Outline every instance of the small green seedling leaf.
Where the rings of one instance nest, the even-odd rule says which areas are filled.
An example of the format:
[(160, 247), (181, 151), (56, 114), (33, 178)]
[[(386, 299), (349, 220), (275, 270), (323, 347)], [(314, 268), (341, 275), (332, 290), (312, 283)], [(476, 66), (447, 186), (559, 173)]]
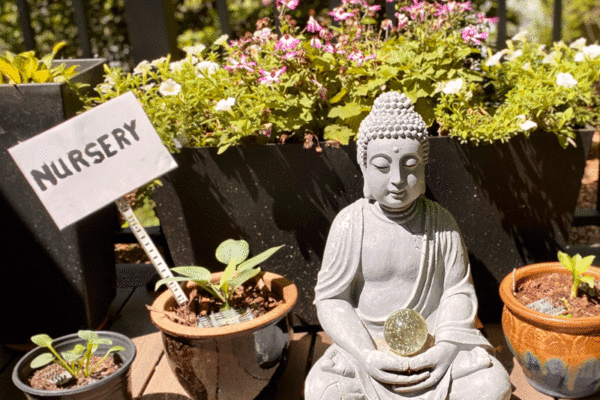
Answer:
[(37, 357), (33, 359), (30, 365), (33, 369), (39, 368), (47, 365), (55, 360), (55, 356), (53, 354), (49, 353), (44, 353), (37, 356)]
[(575, 256), (571, 257), (567, 254), (560, 251), (558, 253), (558, 258), (562, 265), (572, 273), (572, 285), (570, 297), (573, 298), (577, 297), (577, 292), (581, 283), (586, 282), (592, 289), (594, 286), (594, 279), (590, 276), (582, 276), (583, 273), (586, 272), (593, 262), (596, 256), (589, 256), (582, 258), (580, 254), (576, 254)]
[(244, 240), (240, 240), (228, 239), (219, 245), (216, 251), (216, 256), (217, 260), (224, 264), (229, 264), (235, 261), (237, 265), (238, 264), (246, 260), (249, 254), (249, 244)]
[(237, 271), (243, 271), (252, 268), (257, 265), (265, 261), (273, 255), (277, 251), (283, 247), (283, 245), (274, 247), (265, 251), (254, 257), (244, 262), (238, 266)]
[(31, 341), (38, 346), (47, 348), (51, 347), (53, 340), (49, 335), (45, 334), (39, 334), (31, 337)]
[(206, 281), (206, 282), (210, 281), (211, 274), (209, 270), (203, 267), (189, 266), (184, 266), (180, 267), (176, 267), (171, 270), (181, 275), (188, 277), (195, 281)]

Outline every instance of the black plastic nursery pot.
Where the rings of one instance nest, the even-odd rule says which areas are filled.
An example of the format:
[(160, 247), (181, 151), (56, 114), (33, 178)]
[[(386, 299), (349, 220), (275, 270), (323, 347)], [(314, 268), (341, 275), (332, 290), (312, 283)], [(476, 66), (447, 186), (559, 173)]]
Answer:
[[(295, 310), (298, 324), (317, 325), (318, 321), (313, 303), (314, 289), (328, 232), (333, 219), (341, 209), (363, 196), (363, 179), (356, 160), (356, 145), (352, 144), (338, 148), (325, 147), (322, 153), (304, 149), (301, 144), (234, 147), (219, 155), (216, 148), (185, 149), (174, 155), (179, 167), (162, 179), (164, 185), (154, 192), (157, 210), (175, 265), (200, 265), (218, 270), (212, 249), (227, 238), (242, 238), (248, 241), (252, 250), (257, 251), (286, 243), (286, 249), (272, 256), (274, 271), (299, 283), (299, 300)], [(427, 196), (446, 207), (457, 221), (469, 252), (475, 286), (479, 299), (479, 316), (482, 321), (500, 321), (502, 302), (498, 294), (499, 282), (514, 267), (555, 259), (556, 253), (567, 242), (593, 130), (578, 134), (576, 147), (562, 148), (553, 133), (535, 132), (528, 138), (518, 136), (505, 143), (475, 146), (447, 137), (431, 137), (429, 163), (427, 167)]]
[[(42, 84), (0, 85), (0, 209), (0, 224), (5, 231), (0, 249), (6, 255), (13, 254), (18, 261), (3, 265), (1, 273), (6, 282), (18, 282), (24, 289), (17, 295), (10, 291), (3, 291), (0, 301), (11, 306), (5, 309), (5, 318), (20, 323), (0, 332), (0, 343), (7, 345), (29, 345), (30, 336), (44, 331), (55, 338), (80, 329), (96, 329), (101, 326), (109, 306), (116, 293), (116, 279), (113, 238), (117, 223), (116, 208), (109, 207), (93, 214), (81, 221), (60, 231), (7, 151), (11, 147), (61, 123), (76, 114), (82, 104), (66, 83), (48, 83)], [(73, 81), (95, 85), (102, 81), (103, 59), (56, 61), (79, 66)], [(36, 313), (36, 318), (22, 318), (41, 307), (47, 312)]]
[[(119, 333), (106, 331), (98, 331), (97, 334), (102, 338), (112, 339), (112, 345), (100, 345), (95, 355), (104, 355), (110, 347), (118, 345), (124, 347), (125, 351), (114, 353), (115, 358), (119, 357), (122, 363), (119, 369), (107, 377), (85, 386), (77, 388), (49, 391), (32, 388), (28, 383), (28, 379), (34, 370), (30, 366), (31, 361), (40, 354), (48, 351), (48, 349), (37, 347), (26, 354), (19, 360), (14, 369), (12, 375), (13, 383), (26, 395), (27, 399), (34, 400), (126, 400), (132, 399), (130, 374), (132, 363), (136, 355), (136, 349), (131, 339)], [(85, 341), (75, 334), (71, 334), (53, 340), (53, 347), (59, 352), (69, 350), (79, 343), (85, 345)]]

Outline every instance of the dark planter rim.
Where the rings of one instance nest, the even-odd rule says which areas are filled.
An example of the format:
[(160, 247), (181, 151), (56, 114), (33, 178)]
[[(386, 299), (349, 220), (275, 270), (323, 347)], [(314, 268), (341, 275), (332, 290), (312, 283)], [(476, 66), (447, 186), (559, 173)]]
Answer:
[[(117, 354), (129, 354), (129, 357), (122, 356), (123, 363), (119, 369), (109, 376), (91, 384), (76, 388), (60, 390), (61, 391), (54, 390), (50, 391), (37, 389), (33, 388), (23, 381), (20, 375), (20, 371), (26, 366), (40, 353), (48, 350), (38, 347), (30, 351), (21, 358), (13, 369), (12, 380), (16, 387), (25, 393), (39, 397), (47, 397), (66, 396), (84, 393), (93, 390), (98, 387), (108, 384), (114, 380), (118, 379), (130, 369), (132, 363), (136, 356), (136, 348), (132, 340), (128, 337), (120, 333), (109, 331), (95, 331), (101, 337), (112, 339), (114, 345), (120, 345), (125, 347), (126, 351)], [(53, 340), (53, 347), (58, 350), (59, 346), (66, 346), (71, 347), (78, 343), (85, 343), (75, 332), (58, 338)]]
[[(600, 331), (600, 316), (577, 318), (561, 318), (545, 314), (531, 309), (520, 303), (512, 293), (513, 279), (513, 273), (506, 275), (502, 281), (499, 288), (500, 296), (506, 308), (518, 318), (527, 323), (549, 330), (566, 333), (576, 333), (580, 334), (589, 332)], [(519, 268), (514, 271), (514, 279), (518, 282), (525, 279), (544, 274), (556, 272), (566, 274), (571, 273), (563, 267), (559, 261), (555, 262), (549, 262), (533, 264)], [(600, 268), (591, 266), (587, 273), (593, 276), (596, 280), (600, 279)]]
[[(252, 332), (278, 321), (286, 316), (292, 309), (298, 298), (298, 290), (295, 284), (281, 275), (269, 272), (265, 272), (262, 278), (268, 285), (272, 285), (272, 290), (281, 294), (283, 302), (274, 309), (259, 317), (249, 321), (217, 328), (206, 328), (188, 327), (169, 320), (164, 314), (154, 311), (150, 311), (150, 316), (153, 324), (163, 333), (176, 337), (180, 337), (192, 339), (203, 339), (221, 337), (232, 337), (243, 334), (247, 332)], [(175, 300), (170, 290), (168, 290), (163, 293), (153, 302), (152, 307), (159, 310), (171, 309), (175, 304)], [(184, 289), (187, 295), (196, 285), (192, 282), (188, 282)], [(211, 275), (211, 280), (215, 281), (219, 279), (222, 272), (218, 272)]]

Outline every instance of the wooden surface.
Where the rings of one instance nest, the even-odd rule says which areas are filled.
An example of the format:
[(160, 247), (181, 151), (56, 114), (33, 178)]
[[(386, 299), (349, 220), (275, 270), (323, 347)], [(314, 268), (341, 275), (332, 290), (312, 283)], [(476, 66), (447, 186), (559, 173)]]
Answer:
[[(136, 346), (137, 356), (132, 366), (131, 379), (134, 400), (191, 400), (180, 385), (171, 370), (164, 352), (160, 334), (150, 321), (145, 305), (153, 301), (154, 295), (145, 289), (145, 278), (141, 280), (127, 280), (135, 283), (136, 287), (128, 287), (122, 283), (111, 306), (106, 329), (120, 332), (132, 338)], [(274, 400), (303, 400), (304, 379), (311, 365), (321, 356), (332, 342), (324, 332), (304, 333), (293, 333), (290, 348), (288, 366), (279, 384), (279, 390)], [(552, 400), (552, 398), (536, 391), (526, 382), (522, 370), (513, 358), (505, 343), (500, 324), (485, 324), (483, 330), (495, 349), (497, 357), (509, 371), (514, 390), (511, 400)], [(25, 400), (24, 395), (12, 384), (11, 377), (12, 371), (21, 354), (4, 348), (0, 347), (0, 400)], [(586, 400), (600, 400), (599, 394)]]

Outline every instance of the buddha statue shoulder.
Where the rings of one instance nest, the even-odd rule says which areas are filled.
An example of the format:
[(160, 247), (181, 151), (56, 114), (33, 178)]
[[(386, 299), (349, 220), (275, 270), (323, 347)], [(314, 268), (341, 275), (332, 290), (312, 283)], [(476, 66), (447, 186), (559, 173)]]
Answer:
[(305, 382), (305, 398), (309, 400), (352, 399), (387, 400), (415, 399), (508, 400), (512, 394), (508, 373), (494, 356), (492, 347), (475, 326), (477, 301), (472, 281), (466, 249), (455, 220), (438, 204), (425, 198), (425, 168), (428, 159), (429, 147), (425, 123), (405, 95), (388, 91), (377, 98), (370, 113), (360, 124), (357, 142), (357, 156), (364, 180), (364, 198), (346, 207), (336, 216), (329, 233), (315, 291), (315, 303), (320, 324), (334, 343), (312, 367)]

